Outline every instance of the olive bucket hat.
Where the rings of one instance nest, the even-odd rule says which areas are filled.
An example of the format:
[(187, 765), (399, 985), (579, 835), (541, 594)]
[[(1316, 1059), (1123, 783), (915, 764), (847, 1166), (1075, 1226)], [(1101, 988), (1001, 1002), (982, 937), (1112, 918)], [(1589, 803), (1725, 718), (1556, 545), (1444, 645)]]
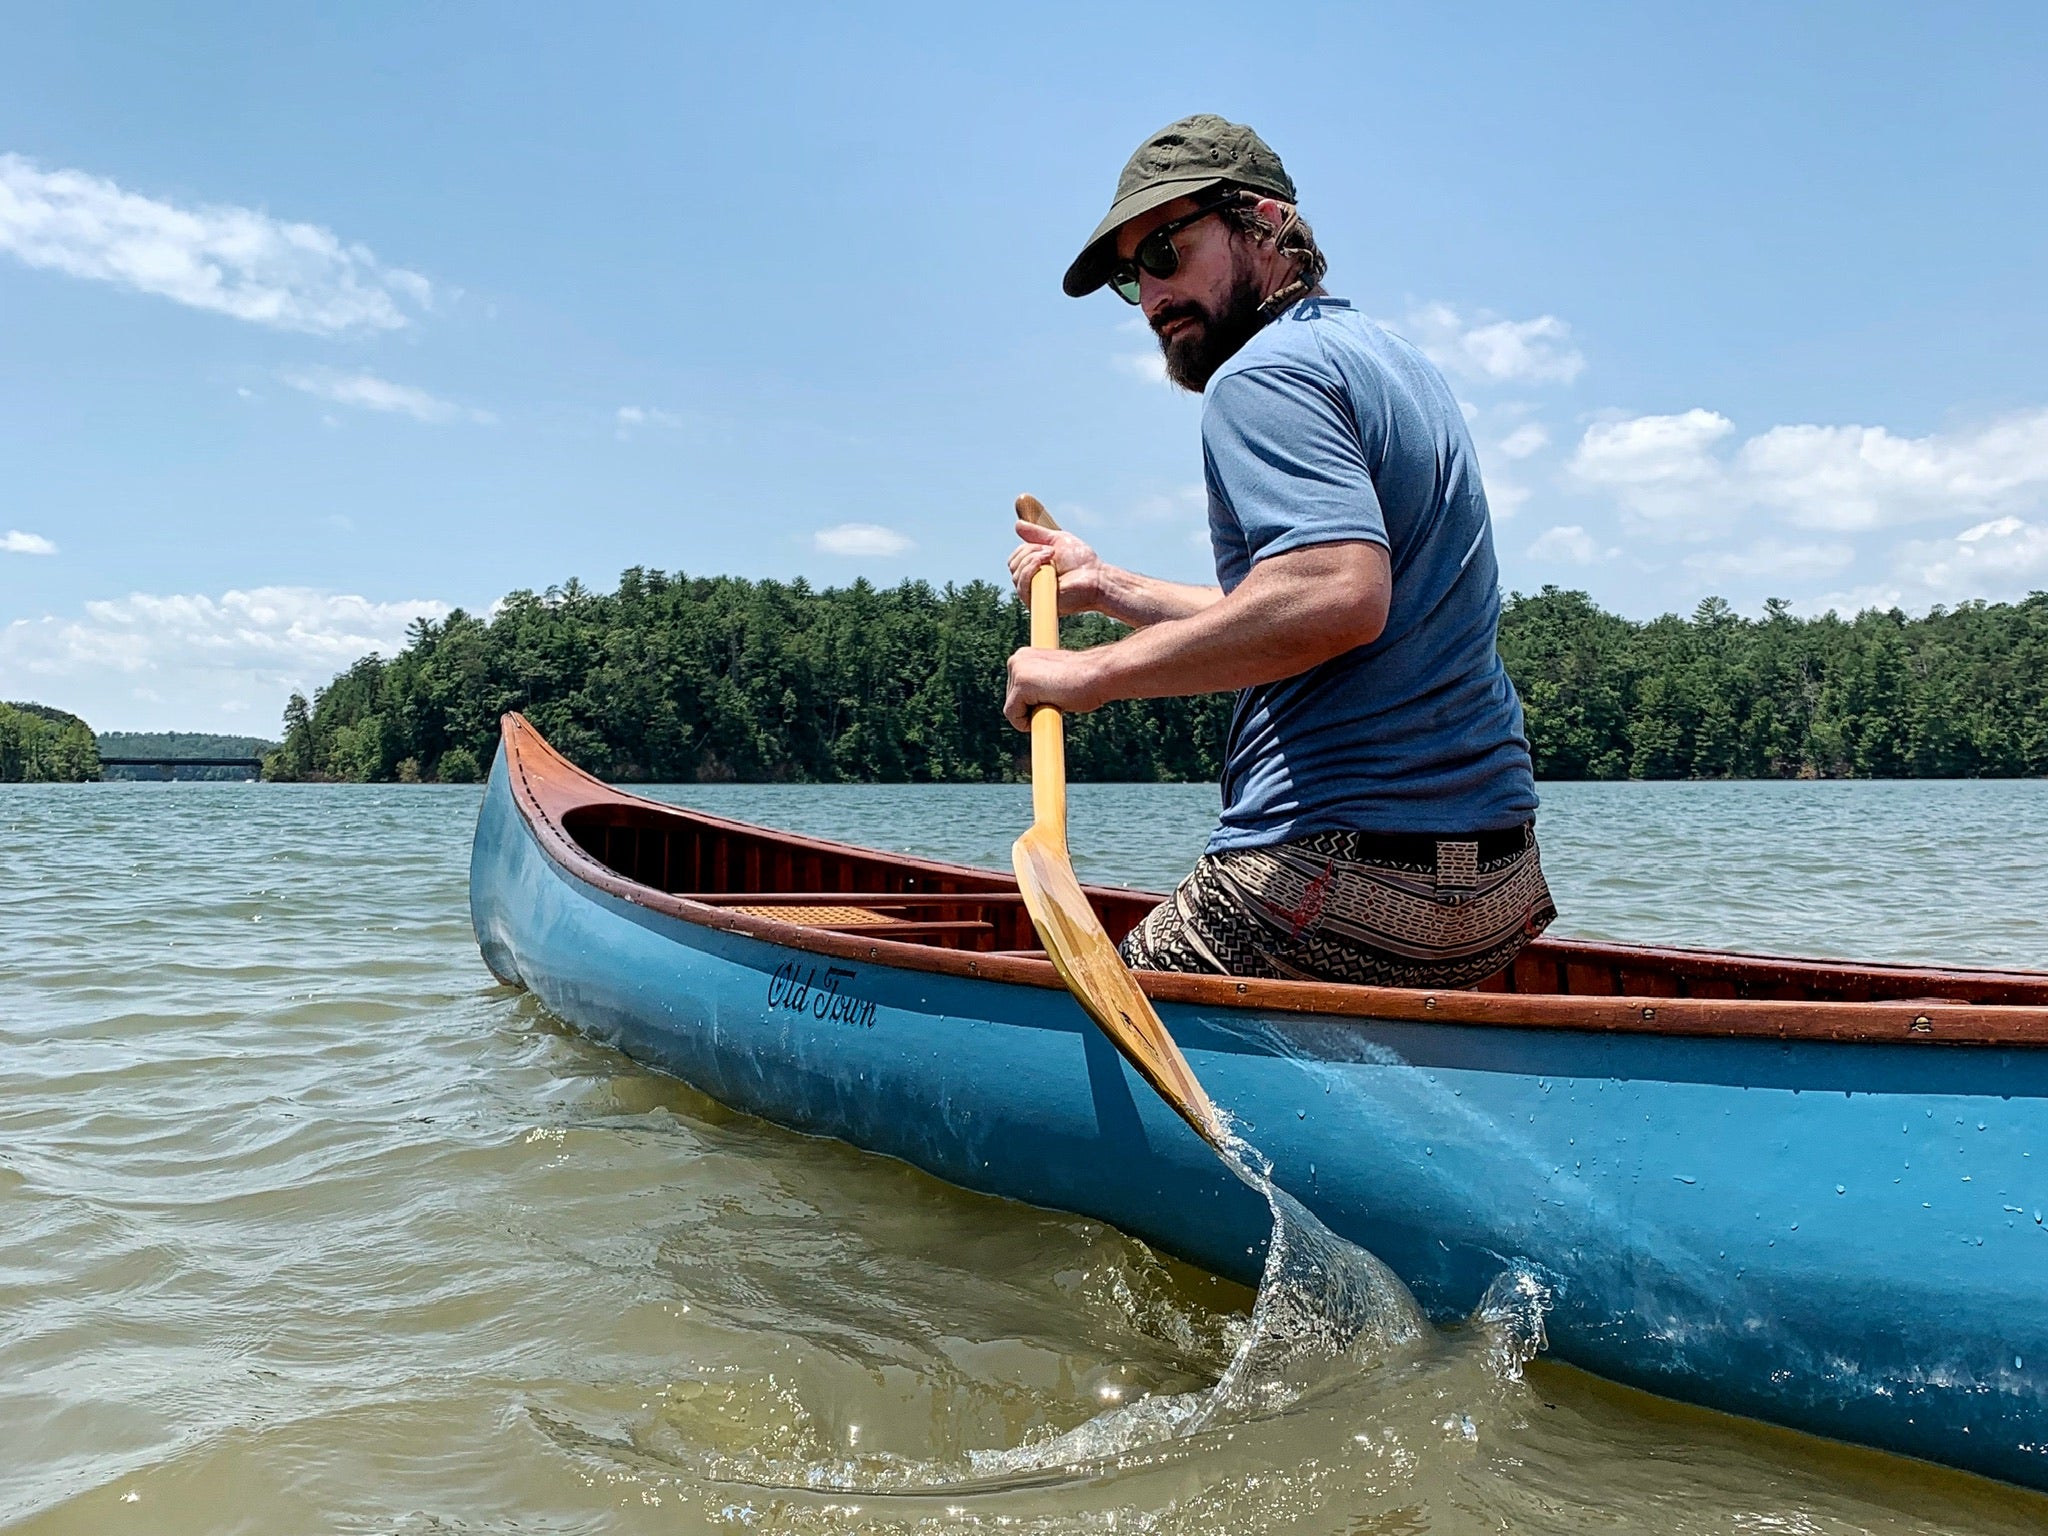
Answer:
[(1115, 231), (1127, 221), (1177, 198), (1225, 185), (1245, 187), (1289, 202), (1297, 201), (1295, 187), (1277, 155), (1252, 129), (1212, 114), (1197, 114), (1171, 124), (1146, 138), (1122, 169), (1112, 205), (1066, 273), (1062, 285), (1068, 296), (1083, 297), (1103, 285), (1113, 264)]

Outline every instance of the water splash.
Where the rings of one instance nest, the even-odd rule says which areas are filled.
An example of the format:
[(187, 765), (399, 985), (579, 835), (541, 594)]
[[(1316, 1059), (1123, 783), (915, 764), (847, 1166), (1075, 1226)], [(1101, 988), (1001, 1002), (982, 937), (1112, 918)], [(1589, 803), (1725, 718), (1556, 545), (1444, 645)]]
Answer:
[[(1143, 1332), (1173, 1339), (1212, 1362), (1213, 1384), (1191, 1390), (1151, 1392), (1125, 1401), (1115, 1390), (1101, 1394), (1102, 1411), (1063, 1432), (1043, 1426), (1004, 1449), (960, 1445), (937, 1457), (855, 1447), (812, 1421), (787, 1384), (730, 1385), (717, 1394), (724, 1406), (678, 1444), (670, 1433), (636, 1447), (656, 1463), (683, 1467), (718, 1485), (808, 1496), (966, 1498), (1062, 1487), (1198, 1453), (1194, 1447), (1306, 1417), (1344, 1422), (1347, 1436), (1385, 1410), (1408, 1422), (1417, 1392), (1450, 1398), (1477, 1412), (1494, 1402), (1486, 1384), (1508, 1384), (1543, 1346), (1549, 1289), (1535, 1272), (1516, 1267), (1499, 1276), (1463, 1325), (1443, 1334), (1432, 1327), (1400, 1278), (1371, 1252), (1337, 1235), (1275, 1182), (1268, 1158), (1234, 1134), (1222, 1154), (1227, 1167), (1266, 1201), (1273, 1223), (1262, 1275), (1249, 1317), (1217, 1320), (1221, 1336), (1198, 1342), (1194, 1323), (1125, 1285), (1113, 1287), (1116, 1303)], [(763, 1392), (777, 1398), (790, 1433), (772, 1444), (760, 1444), (753, 1429), (733, 1433), (747, 1403)], [(1473, 1442), (1486, 1420), (1460, 1410), (1435, 1428)], [(1375, 1437), (1372, 1453), (1393, 1453)]]
[(1548, 1282), (1526, 1264), (1517, 1264), (1496, 1277), (1471, 1314), (1467, 1326), (1483, 1340), (1490, 1373), (1502, 1381), (1519, 1379), (1526, 1364), (1547, 1346), (1546, 1319), (1554, 1295)]
[(1267, 1200), (1274, 1225), (1249, 1329), (1215, 1388), (1208, 1395), (1196, 1431), (1220, 1420), (1280, 1411), (1338, 1370), (1366, 1370), (1433, 1337), (1432, 1330), (1405, 1284), (1371, 1252), (1338, 1236), (1274, 1181), (1270, 1160), (1233, 1131), (1222, 1158), (1235, 1175)]
[(1070, 1430), (1002, 1451), (971, 1451), (968, 1460), (977, 1479), (993, 1480), (1096, 1463), (1152, 1444), (1197, 1435), (1221, 1425), (1278, 1414), (1331, 1380), (1361, 1373), (1435, 1341), (1436, 1335), (1406, 1285), (1376, 1255), (1334, 1233), (1273, 1180), (1271, 1160), (1233, 1131), (1219, 1155), (1235, 1175), (1265, 1199), (1273, 1215), (1273, 1229), (1250, 1323), (1219, 1380), (1207, 1391), (1146, 1397), (1109, 1410)]
[[(1212, 1386), (1194, 1391), (1149, 1394), (1113, 1405), (1066, 1431), (1040, 1430), (1008, 1449), (968, 1449), (937, 1461), (879, 1451), (834, 1456), (809, 1433), (778, 1449), (732, 1447), (697, 1466), (699, 1474), (723, 1484), (810, 1495), (949, 1497), (1007, 1493), (1089, 1479), (1103, 1468), (1144, 1462), (1196, 1437), (1282, 1417), (1349, 1385), (1430, 1358), (1479, 1364), (1489, 1380), (1511, 1382), (1542, 1345), (1549, 1290), (1533, 1272), (1513, 1268), (1496, 1279), (1455, 1340), (1434, 1330), (1403, 1281), (1370, 1251), (1337, 1235), (1274, 1181), (1271, 1160), (1234, 1132), (1220, 1154), (1232, 1173), (1266, 1200), (1274, 1225), (1250, 1318), (1235, 1329), (1228, 1359)], [(1470, 1416), (1455, 1416), (1449, 1422), (1468, 1440), (1478, 1435)]]

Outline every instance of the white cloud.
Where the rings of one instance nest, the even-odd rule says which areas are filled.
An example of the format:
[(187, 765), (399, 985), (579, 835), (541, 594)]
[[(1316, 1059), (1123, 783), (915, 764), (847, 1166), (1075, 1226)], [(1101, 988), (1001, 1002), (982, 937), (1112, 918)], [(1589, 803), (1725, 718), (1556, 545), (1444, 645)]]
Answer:
[(1726, 514), (1725, 469), (1713, 447), (1736, 430), (1733, 423), (1719, 414), (1696, 408), (1679, 415), (1645, 416), (1590, 425), (1569, 463), (1570, 473), (1584, 482), (1608, 489), (1628, 512), (1653, 522), (1702, 517), (1716, 510)]
[(1970, 597), (2014, 597), (2048, 586), (2048, 523), (2034, 523), (2009, 515), (1971, 526), (1949, 540), (1908, 541), (1895, 550), (1894, 561), (1899, 576), (1934, 600), (1952, 601)]
[(1112, 365), (1125, 373), (1149, 383), (1168, 384), (1164, 355), (1156, 349), (1147, 352), (1114, 354), (1111, 359)]
[(1695, 572), (1710, 577), (1751, 578), (1775, 578), (1782, 581), (1796, 581), (1831, 575), (1849, 566), (1856, 556), (1852, 545), (1840, 542), (1789, 544), (1773, 538), (1763, 538), (1743, 550), (1688, 556), (1684, 564)]
[(1797, 525), (1836, 530), (1857, 530), (1924, 520), (1959, 513), (1990, 516), (2048, 502), (2048, 407), (2011, 415), (1978, 428), (1917, 438), (1899, 437), (1880, 427), (1778, 426), (1744, 444), (1738, 460), (1759, 501), (1784, 510)]
[(1912, 438), (1865, 426), (1782, 425), (1750, 438), (1729, 454), (1724, 446), (1736, 429), (1726, 417), (1703, 409), (1596, 424), (1588, 429), (1572, 458), (1570, 470), (1582, 482), (1608, 490), (1628, 513), (1652, 522), (1689, 523), (1696, 534), (1723, 526), (1739, 512), (1760, 509), (1779, 514), (1792, 525), (1844, 534), (1960, 514), (1986, 520), (2048, 507), (2048, 407), (2010, 415), (1980, 427)]
[(1966, 600), (2013, 601), (2048, 588), (2048, 523), (2008, 515), (1976, 523), (1949, 537), (1900, 541), (1891, 551), (1891, 577), (1793, 604), (1796, 610), (1813, 615), (1830, 611), (1851, 615), (1871, 608), (1921, 612), (1936, 604), (1952, 604)]
[(1113, 368), (1148, 383), (1168, 384), (1164, 358), (1149, 324), (1142, 313), (1134, 311), (1116, 325), (1115, 330), (1122, 334), (1145, 338), (1141, 351), (1114, 354), (1108, 359)]
[(1422, 350), (1446, 372), (1468, 380), (1489, 383), (1572, 383), (1586, 366), (1583, 354), (1568, 344), (1570, 325), (1552, 314), (1525, 321), (1506, 320), (1482, 310), (1467, 318), (1449, 304), (1435, 303), (1412, 312), (1398, 329), (1411, 336)]
[(1131, 506), (1130, 517), (1133, 521), (1150, 524), (1199, 522), (1206, 531), (1208, 504), (1205, 486), (1200, 483), (1187, 483), (1162, 491), (1143, 493)]
[(841, 557), (890, 557), (900, 555), (914, 548), (914, 541), (898, 531), (877, 524), (856, 522), (842, 524), (817, 531), (813, 536), (813, 547), (820, 552)]
[(1893, 608), (1904, 608), (1909, 600), (1904, 590), (1896, 584), (1872, 583), (1807, 599), (1796, 599), (1791, 602), (1791, 611), (1802, 616), (1814, 617), (1830, 612), (1851, 616), (1870, 610), (1888, 611)]
[(1503, 475), (1490, 475), (1485, 478), (1484, 485), (1489, 513), (1495, 520), (1504, 521), (1515, 516), (1531, 497), (1531, 490), (1526, 486)]
[[(1496, 426), (1497, 437), (1478, 442), (1481, 462), (1490, 466), (1482, 477), (1490, 512), (1499, 522), (1514, 517), (1531, 499), (1532, 487), (1519, 477), (1521, 472), (1501, 467), (1518, 465), (1550, 445), (1550, 433), (1539, 421), (1523, 420), (1503, 431)], [(1513, 422), (1527, 407), (1513, 403), (1494, 408), (1486, 414), (1489, 421), (1502, 415)], [(1468, 423), (1481, 417), (1479, 408), (1460, 402)]]
[(260, 211), (229, 205), (182, 206), (125, 190), (111, 180), (75, 170), (46, 171), (19, 155), (0, 155), (0, 249), (33, 267), (118, 285), (273, 328), (319, 334), (400, 329), (412, 323), (408, 310), (430, 307), (433, 288), (420, 274), (384, 265), (367, 249), (314, 224), (283, 221)]
[(685, 422), (680, 414), (653, 407), (626, 405), (618, 408), (615, 415), (615, 436), (621, 440), (627, 440), (641, 427), (655, 427), (672, 430), (680, 428)]
[(211, 595), (136, 595), (86, 603), (81, 616), (16, 620), (0, 629), (0, 697), (36, 699), (79, 712), (98, 728), (202, 728), (230, 716), (274, 723), (291, 690), (311, 691), (372, 650), (390, 657), (404, 645), (406, 628), (416, 617), (444, 618), (450, 605), (428, 598), (390, 602), (299, 587), (264, 587)]
[(308, 369), (281, 373), (280, 378), (288, 387), (338, 404), (380, 412), (404, 414), (422, 422), (435, 423), (464, 420), (486, 425), (495, 423), (497, 417), (486, 411), (461, 406), (411, 386), (398, 384), (367, 373), (342, 373), (327, 369)]
[(0, 551), (5, 553), (47, 556), (55, 555), (59, 550), (53, 541), (37, 534), (16, 530), (9, 530), (0, 539)]
[(1598, 560), (1600, 552), (1596, 542), (1580, 525), (1564, 525), (1551, 528), (1537, 538), (1528, 548), (1529, 558), (1540, 561), (1589, 565)]

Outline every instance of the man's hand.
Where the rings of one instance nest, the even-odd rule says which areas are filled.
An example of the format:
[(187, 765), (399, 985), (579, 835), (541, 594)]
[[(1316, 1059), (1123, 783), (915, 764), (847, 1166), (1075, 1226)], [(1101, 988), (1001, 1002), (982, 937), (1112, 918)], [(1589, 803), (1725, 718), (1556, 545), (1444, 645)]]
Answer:
[(1081, 651), (1026, 648), (1015, 651), (1009, 658), (1008, 681), (1004, 711), (1011, 724), (1020, 731), (1028, 731), (1030, 713), (1035, 706), (1049, 705), (1065, 713), (1087, 713), (1106, 701), (1100, 694), (1098, 648)]
[(1019, 518), (1014, 526), (1022, 542), (1009, 556), (1008, 566), (1019, 597), (1028, 603), (1032, 576), (1050, 560), (1059, 578), (1059, 612), (1062, 616), (1097, 610), (1101, 601), (1104, 565), (1092, 547), (1070, 532), (1049, 530)]

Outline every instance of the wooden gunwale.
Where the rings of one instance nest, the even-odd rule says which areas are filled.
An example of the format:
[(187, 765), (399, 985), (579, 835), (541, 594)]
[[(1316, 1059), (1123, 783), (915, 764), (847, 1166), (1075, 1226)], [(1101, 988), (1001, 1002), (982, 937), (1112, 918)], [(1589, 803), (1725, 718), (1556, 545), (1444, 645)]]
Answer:
[[(1514, 991), (1428, 990), (1139, 972), (1142, 988), (1154, 1001), (1356, 1020), (1402, 1021), (1666, 1036), (2048, 1048), (2048, 974), (1807, 961), (1570, 940), (1542, 940), (1544, 960), (1554, 959), (1563, 982), (1579, 967), (1623, 977), (1681, 970), (1687, 978), (1754, 977), (1760, 964), (1777, 964), (1802, 977), (1898, 989), (1921, 987), (1928, 995), (1873, 1001)], [(1015, 901), (1014, 881), (990, 871), (801, 836), (636, 797), (582, 772), (552, 748), (521, 715), (510, 713), (501, 722), (512, 799), (543, 852), (571, 878), (621, 899), (690, 923), (805, 952), (919, 971), (1064, 991), (1049, 961), (819, 929), (678, 895), (628, 879), (586, 851), (562, 825), (569, 812), (600, 806), (632, 807), (716, 832), (775, 842), (765, 861), (777, 883), (806, 882), (811, 900), (849, 896), (902, 901)], [(822, 883), (827, 866), (851, 858), (882, 863), (945, 890), (840, 892)], [(722, 839), (711, 847), (710, 870), (693, 871), (689, 884), (702, 890), (731, 882), (729, 847)], [(1972, 991), (2039, 994), (2045, 1001), (2019, 1004), (1960, 1001), (1942, 994)], [(1154, 901), (1147, 893), (1089, 885), (1088, 896), (1099, 902)], [(759, 882), (764, 853), (750, 846), (740, 860), (743, 879)], [(762, 906), (793, 892), (748, 892)]]

